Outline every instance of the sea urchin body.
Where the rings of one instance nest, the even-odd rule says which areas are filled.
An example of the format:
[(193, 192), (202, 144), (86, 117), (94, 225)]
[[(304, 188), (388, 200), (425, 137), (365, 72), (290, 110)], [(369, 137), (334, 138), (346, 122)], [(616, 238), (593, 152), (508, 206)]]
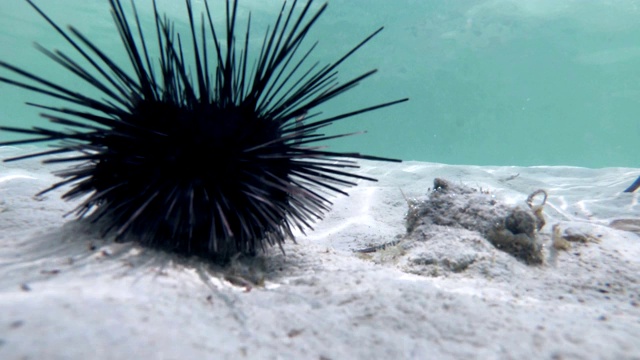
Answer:
[[(56, 84), (34, 74), (0, 60), (0, 67), (22, 77), (23, 81), (0, 77), (1, 81), (61, 100), (72, 107), (61, 107), (31, 104), (49, 111), (42, 115), (65, 129), (0, 127), (2, 130), (27, 134), (30, 138), (0, 143), (4, 145), (54, 141), (54, 149), (4, 160), (9, 161), (51, 155), (45, 162), (69, 162), (71, 166), (57, 173), (63, 179), (42, 192), (69, 185), (63, 199), (84, 198), (74, 213), (92, 222), (105, 234), (114, 233), (119, 238), (129, 237), (147, 245), (219, 259), (226, 259), (237, 253), (253, 253), (266, 245), (282, 244), (295, 227), (303, 231), (330, 208), (326, 193), (344, 193), (342, 187), (355, 185), (354, 179), (376, 180), (347, 172), (358, 165), (352, 159), (395, 160), (353, 153), (328, 152), (315, 144), (336, 137), (316, 133), (333, 122), (404, 101), (398, 100), (323, 119), (311, 112), (318, 106), (350, 89), (376, 71), (369, 71), (344, 83), (337, 81), (336, 67), (382, 29), (376, 31), (335, 62), (326, 66), (306, 65), (315, 44), (303, 53), (301, 45), (311, 27), (325, 10), (326, 4), (312, 13), (312, 3), (284, 5), (271, 30), (267, 30), (260, 49), (254, 52), (250, 49), (250, 17), (247, 22), (245, 35), (238, 40), (236, 27), (237, 1), (226, 2), (226, 22), (222, 33), (213, 24), (211, 10), (208, 4), (200, 22), (195, 21), (190, 0), (186, 1), (190, 29), (191, 61), (184, 55), (182, 39), (175, 31), (173, 23), (159, 14), (154, 0), (155, 26), (146, 37), (135, 7), (128, 16), (119, 0), (110, 0), (113, 16), (134, 75), (120, 66), (95, 44), (73, 27), (63, 30), (31, 1), (26, 0), (84, 59), (84, 65), (61, 52), (37, 47), (48, 57), (103, 94), (99, 99), (86, 96), (81, 91)], [(148, 50), (149, 38), (158, 43), (159, 53), (154, 58)]]

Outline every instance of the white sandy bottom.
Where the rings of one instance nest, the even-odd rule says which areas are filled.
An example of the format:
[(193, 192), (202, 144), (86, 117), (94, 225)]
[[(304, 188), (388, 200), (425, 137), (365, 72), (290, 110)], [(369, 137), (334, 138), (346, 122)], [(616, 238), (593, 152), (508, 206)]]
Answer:
[[(83, 228), (61, 217), (74, 206), (59, 200), (60, 191), (35, 200), (32, 196), (56, 180), (36, 162), (0, 164), (0, 359), (152, 358), (157, 359), (219, 358), (297, 359), (490, 358), (627, 359), (640, 358), (640, 235), (607, 227), (611, 219), (640, 217), (638, 194), (621, 193), (639, 174), (631, 169), (535, 168), (452, 166), (412, 162), (397, 164), (365, 162), (359, 172), (380, 179), (377, 183), (364, 182), (349, 190), (350, 196), (335, 198), (333, 210), (312, 231), (285, 246), (286, 256), (274, 249), (255, 260), (239, 264), (234, 277), (196, 259), (185, 259), (141, 248), (133, 244), (118, 244), (92, 237)], [(491, 191), (502, 202), (521, 204), (528, 194), (541, 187), (550, 193), (545, 213), (549, 221), (541, 233), (546, 240), (553, 224), (581, 229), (599, 238), (600, 242), (578, 243), (541, 266), (528, 266), (503, 252), (483, 245), (464, 247), (473, 236), (458, 229), (449, 229), (412, 251), (395, 253), (389, 250), (367, 256), (356, 254), (353, 250), (388, 242), (405, 233), (403, 216), (408, 207), (399, 189), (409, 198), (424, 195), (436, 176)], [(437, 248), (439, 258), (454, 259), (463, 251), (475, 260), (462, 271), (451, 271), (441, 264), (420, 265), (417, 260)], [(265, 285), (241, 286), (242, 280), (254, 278)]]

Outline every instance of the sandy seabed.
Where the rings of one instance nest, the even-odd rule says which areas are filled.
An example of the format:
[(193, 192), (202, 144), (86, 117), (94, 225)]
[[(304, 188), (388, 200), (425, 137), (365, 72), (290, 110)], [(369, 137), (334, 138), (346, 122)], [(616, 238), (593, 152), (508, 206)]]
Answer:
[[(621, 193), (638, 175), (638, 169), (611, 168), (454, 166), (417, 162), (393, 163), (363, 162), (359, 173), (378, 178), (379, 182), (364, 182), (348, 190), (350, 197), (335, 197), (332, 211), (310, 231), (284, 246), (286, 256), (275, 248), (254, 259), (240, 259), (224, 270), (202, 261), (149, 250), (132, 243), (118, 243), (98, 237), (82, 225), (62, 217), (75, 206), (60, 200), (61, 190), (37, 198), (33, 195), (57, 180), (37, 161), (0, 164), (0, 359), (398, 359), (640, 359), (640, 235), (633, 225), (623, 230), (609, 226), (613, 220), (640, 218), (639, 193)], [(536, 189), (544, 189), (550, 194), (544, 211), (547, 223), (538, 236), (544, 246), (545, 262), (532, 267), (494, 247), (478, 233), (454, 227), (435, 226), (421, 241), (405, 238), (407, 201), (428, 194), (436, 177), (485, 191), (503, 203), (519, 205)], [(584, 242), (572, 242), (569, 250), (554, 251), (550, 243), (553, 224), (583, 235)], [(400, 243), (366, 255), (353, 251), (396, 241)], [(0, 159), (17, 154), (21, 149), (0, 147)]]

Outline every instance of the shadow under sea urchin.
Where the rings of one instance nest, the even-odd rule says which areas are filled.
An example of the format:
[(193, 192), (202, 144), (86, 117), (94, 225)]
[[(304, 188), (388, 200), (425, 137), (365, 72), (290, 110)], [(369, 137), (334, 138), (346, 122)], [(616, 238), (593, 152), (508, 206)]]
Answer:
[[(376, 71), (372, 70), (343, 83), (338, 82), (336, 68), (383, 28), (377, 30), (332, 64), (321, 66), (307, 64), (315, 44), (303, 52), (300, 47), (310, 29), (327, 7), (325, 3), (315, 14), (310, 11), (312, 3), (285, 5), (255, 54), (249, 48), (250, 16), (246, 26), (246, 36), (236, 39), (237, 1), (227, 2), (224, 33), (214, 26), (208, 2), (200, 24), (195, 21), (190, 0), (186, 1), (190, 30), (193, 61), (189, 63), (183, 53), (183, 41), (168, 18), (159, 14), (154, 0), (155, 28), (143, 30), (134, 4), (132, 14), (127, 15), (119, 0), (109, 0), (114, 20), (134, 72), (130, 74), (94, 43), (71, 26), (65, 31), (31, 1), (26, 0), (75, 50), (87, 62), (82, 65), (60, 51), (51, 51), (36, 45), (42, 53), (102, 93), (102, 99), (85, 96), (80, 88), (65, 87), (5, 62), (0, 62), (0, 67), (24, 78), (26, 82), (0, 77), (1, 81), (64, 101), (73, 107), (61, 107), (28, 103), (48, 111), (42, 116), (66, 129), (0, 127), (4, 130), (31, 135), (25, 139), (0, 143), (6, 145), (54, 141), (53, 149), (4, 160), (11, 161), (50, 155), (44, 163), (72, 163), (70, 167), (55, 173), (63, 179), (41, 193), (65, 186), (71, 187), (62, 197), (67, 200), (85, 198), (74, 211), (77, 218), (89, 220), (104, 235), (115, 233), (117, 239), (133, 239), (145, 245), (222, 260), (238, 253), (252, 254), (268, 245), (282, 244), (295, 227), (303, 231), (326, 212), (331, 204), (325, 195), (332, 192), (346, 194), (340, 187), (356, 185), (355, 179), (376, 180), (347, 172), (358, 167), (353, 158), (392, 161), (398, 160), (358, 154), (326, 151), (315, 143), (351, 134), (328, 136), (316, 132), (333, 122), (405, 101), (401, 99), (326, 118), (311, 110), (352, 88)], [(154, 58), (148, 51), (148, 41), (156, 41), (160, 49)]]

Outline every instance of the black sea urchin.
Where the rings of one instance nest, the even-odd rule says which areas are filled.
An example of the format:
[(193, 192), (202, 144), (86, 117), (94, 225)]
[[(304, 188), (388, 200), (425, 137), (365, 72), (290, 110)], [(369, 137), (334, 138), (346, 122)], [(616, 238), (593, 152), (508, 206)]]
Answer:
[(34, 136), (26, 139), (0, 143), (6, 145), (56, 141), (53, 149), (4, 160), (9, 161), (72, 152), (69, 157), (50, 157), (45, 163), (76, 163), (56, 174), (64, 179), (41, 193), (69, 185), (63, 199), (86, 198), (74, 211), (78, 218), (86, 218), (96, 225), (104, 235), (114, 232), (117, 238), (129, 237), (147, 245), (219, 259), (226, 259), (237, 253), (251, 254), (267, 245), (282, 244), (295, 227), (302, 231), (329, 209), (330, 203), (324, 194), (328, 192), (345, 193), (339, 187), (355, 185), (350, 179), (376, 180), (346, 172), (357, 166), (351, 158), (397, 161), (390, 159), (351, 153), (330, 152), (312, 144), (339, 136), (327, 136), (316, 131), (333, 122), (401, 102), (405, 99), (385, 103), (322, 119), (311, 110), (350, 89), (376, 71), (369, 71), (344, 83), (338, 83), (336, 68), (382, 29), (377, 30), (332, 64), (322, 66), (306, 64), (315, 45), (304, 51), (299, 49), (309, 30), (326, 8), (326, 3), (315, 12), (310, 11), (312, 3), (284, 5), (271, 30), (267, 30), (258, 53), (249, 50), (250, 16), (246, 26), (246, 35), (236, 39), (237, 2), (226, 2), (225, 32), (221, 33), (214, 27), (209, 6), (205, 0), (206, 13), (197, 27), (190, 0), (186, 0), (192, 59), (184, 55), (182, 40), (169, 19), (160, 16), (154, 0), (155, 28), (151, 30), (160, 50), (156, 58), (152, 58), (135, 6), (129, 20), (119, 0), (110, 0), (112, 14), (133, 70), (133, 76), (73, 26), (64, 31), (30, 0), (26, 0), (77, 52), (86, 63), (82, 64), (61, 52), (38, 47), (45, 55), (103, 94), (100, 98), (86, 96), (78, 89), (61, 86), (3, 61), (0, 66), (24, 78), (27, 82), (0, 77), (1, 81), (64, 101), (76, 108), (29, 104), (49, 111), (44, 117), (54, 123), (66, 126), (64, 130), (4, 127), (0, 129)]

